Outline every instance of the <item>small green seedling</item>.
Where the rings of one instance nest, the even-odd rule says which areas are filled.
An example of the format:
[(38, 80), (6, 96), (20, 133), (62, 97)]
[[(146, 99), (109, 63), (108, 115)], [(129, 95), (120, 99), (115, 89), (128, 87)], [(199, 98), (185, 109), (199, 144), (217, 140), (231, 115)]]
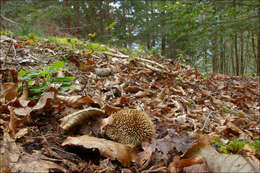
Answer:
[(258, 156), (260, 156), (260, 142), (257, 140), (256, 140), (252, 142), (248, 142), (245, 140), (240, 140), (236, 138), (226, 144), (224, 144), (219, 140), (221, 139), (217, 138), (212, 141), (215, 146), (216, 146), (218, 151), (224, 153), (228, 154), (231, 153), (237, 153), (243, 149), (246, 144), (247, 144), (252, 148), (256, 150)]
[[(64, 68), (65, 62), (61, 61), (58, 61), (54, 64), (52, 64), (40, 72), (37, 72), (33, 70), (28, 70), (24, 71), (24, 70), (19, 71), (18, 75), (21, 80), (22, 81), (27, 83), (29, 91), (29, 97), (30, 99), (34, 99), (39, 98), (40, 95), (53, 85), (59, 89), (64, 88), (72, 88), (73, 86), (72, 82), (74, 79), (74, 77), (54, 77), (54, 74), (60, 71), (68, 71), (66, 70), (68, 69)], [(22, 83), (21, 81), (18, 85), (20, 90), (22, 87)]]

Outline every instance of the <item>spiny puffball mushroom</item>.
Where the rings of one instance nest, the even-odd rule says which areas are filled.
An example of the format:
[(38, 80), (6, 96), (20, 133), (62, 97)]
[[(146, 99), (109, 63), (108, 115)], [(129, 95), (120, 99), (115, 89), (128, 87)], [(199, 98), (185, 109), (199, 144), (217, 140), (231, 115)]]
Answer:
[(131, 146), (136, 146), (141, 144), (143, 140), (153, 138), (155, 135), (155, 126), (149, 117), (146, 113), (142, 111), (137, 109), (133, 109), (125, 108), (113, 114), (104, 120), (105, 126), (105, 134), (110, 138), (115, 141), (123, 144), (127, 144)]

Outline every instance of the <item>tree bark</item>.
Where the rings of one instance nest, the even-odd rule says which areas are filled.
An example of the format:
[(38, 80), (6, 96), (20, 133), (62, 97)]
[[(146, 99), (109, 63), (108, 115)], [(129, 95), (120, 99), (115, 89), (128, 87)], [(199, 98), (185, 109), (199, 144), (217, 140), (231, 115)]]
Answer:
[[(259, 25), (258, 28), (259, 28), (258, 31), (258, 39), (257, 37), (258, 41), (258, 45), (257, 52), (258, 52), (257, 57), (257, 76), (260, 76), (260, 18), (258, 24)], [(258, 9), (258, 16), (260, 16), (260, 6)], [(259, 1), (260, 3), (260, 0)]]
[[(218, 72), (217, 59), (217, 33), (214, 33), (213, 38), (213, 55), (212, 59), (213, 73), (217, 73)], [(216, 4), (214, 1), (214, 15), (216, 15), (217, 11)]]
[(232, 73), (230, 74), (234, 75), (235, 74), (235, 70), (234, 57), (234, 43), (231, 43), (231, 51), (230, 55), (232, 66)]
[(239, 59), (238, 54), (237, 39), (237, 33), (235, 33), (234, 43), (235, 47), (235, 52), (236, 66), (236, 75), (239, 76)]
[(213, 45), (214, 43), (213, 47), (214, 45), (213, 52), (212, 63), (213, 69), (213, 73), (217, 73), (218, 72), (217, 59), (217, 37), (218, 36), (214, 35)]
[(241, 33), (240, 44), (240, 75), (242, 75), (243, 77), (244, 71), (244, 49), (243, 51), (244, 47), (244, 44), (243, 33)]
[(252, 48), (255, 60), (257, 61), (257, 55), (256, 50), (257, 52), (255, 44), (255, 40), (254, 36), (255, 38), (254, 33), (252, 33), (251, 40), (252, 44)]
[(0, 0), (0, 10), (1, 10), (4, 4), (4, 0)]
[(79, 11), (80, 6), (80, 2), (79, 1), (75, 1), (74, 3), (75, 11), (75, 28), (76, 26), (75, 31), (75, 35), (78, 37), (80, 37), (80, 28), (79, 30), (80, 24), (80, 9)]
[[(70, 34), (71, 34), (70, 30), (71, 32), (71, 16), (67, 15), (69, 16), (66, 16), (65, 20), (66, 20), (65, 24), (66, 22), (67, 33)], [(65, 9), (70, 8), (69, 0), (64, 0), (64, 1), (63, 5)]]
[(170, 42), (171, 48), (171, 57), (174, 61), (175, 57), (175, 51), (176, 53), (175, 48), (175, 44), (173, 40)]
[(147, 49), (150, 50), (151, 49), (150, 40), (150, 36), (149, 27), (148, 29), (150, 21), (149, 18), (148, 14), (149, 8), (148, 9), (149, 5), (149, 4), (148, 0), (145, 0), (145, 9), (146, 21), (146, 25), (145, 23), (146, 27), (146, 36), (145, 40), (146, 38)]
[(220, 59), (220, 66), (219, 70), (223, 75), (224, 73), (224, 59), (225, 59), (224, 55), (225, 47), (225, 43), (223, 43), (223, 37), (221, 37), (220, 43), (222, 46), (221, 45)]

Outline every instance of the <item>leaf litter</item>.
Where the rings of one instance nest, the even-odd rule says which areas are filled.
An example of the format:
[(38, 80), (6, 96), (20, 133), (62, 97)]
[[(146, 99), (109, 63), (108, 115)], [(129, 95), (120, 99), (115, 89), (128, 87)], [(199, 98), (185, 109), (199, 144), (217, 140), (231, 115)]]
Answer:
[[(259, 77), (248, 77), (230, 76), (219, 74), (211, 74), (204, 76), (196, 70), (192, 70), (189, 66), (181, 65), (171, 60), (151, 56), (131, 58), (118, 50), (110, 48), (105, 52), (97, 52), (85, 53), (79, 50), (73, 51), (64, 49), (47, 41), (32, 42), (15, 37), (12, 42), (1, 40), (2, 53), (1, 60), (6, 58), (3, 66), (1, 62), (0, 138), (1, 161), (0, 168), (1, 172), (125, 172), (247, 172), (260, 172), (259, 164), (260, 148), (260, 132)], [(156, 127), (156, 137), (150, 140), (144, 140), (140, 146), (134, 147), (114, 142), (102, 133), (101, 120), (124, 108), (140, 109), (148, 114)], [(21, 89), (18, 83), (23, 83), (17, 75), (19, 71), (33, 69), (40, 71), (45, 64), (53, 64), (57, 60), (66, 61), (67, 72), (58, 72), (54, 81), (67, 80), (73, 75), (78, 86), (67, 89), (50, 85), (47, 89), (38, 91), (44, 91), (36, 98), (30, 99), (28, 86), (24, 85)], [(235, 152), (225, 146), (235, 139), (248, 142)], [(39, 84), (40, 78), (36, 78), (30, 85)], [(8, 53), (9, 44), (14, 44), (13, 51)], [(215, 138), (223, 142), (220, 146), (216, 146)], [(6, 40), (11, 40), (7, 36)]]

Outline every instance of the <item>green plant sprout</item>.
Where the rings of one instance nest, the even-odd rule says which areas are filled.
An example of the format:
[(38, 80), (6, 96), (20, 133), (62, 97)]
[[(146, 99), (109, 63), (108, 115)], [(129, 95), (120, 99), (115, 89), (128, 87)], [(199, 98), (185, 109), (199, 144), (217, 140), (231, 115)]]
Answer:
[[(39, 98), (41, 94), (47, 90), (51, 85), (55, 85), (58, 89), (65, 88), (73, 88), (72, 81), (76, 78), (72, 77), (54, 77), (54, 73), (61, 71), (68, 71), (66, 70), (68, 69), (64, 68), (65, 62), (63, 61), (58, 61), (54, 64), (52, 64), (47, 67), (42, 71), (41, 72), (37, 72), (33, 70), (25, 70), (27, 71), (22, 70), (18, 72), (18, 77), (22, 79), (20, 80), (27, 83), (29, 91), (29, 98), (31, 99), (35, 99)], [(19, 89), (23, 88), (22, 87), (22, 81), (18, 85)], [(39, 82), (35, 82), (36, 78)]]
[(236, 138), (226, 144), (223, 144), (220, 140), (219, 138), (215, 138), (212, 142), (217, 148), (219, 152), (226, 153), (226, 154), (233, 153), (237, 153), (244, 148), (244, 147), (247, 143), (251, 148), (256, 150), (258, 156), (260, 156), (260, 142), (257, 140), (256, 140), (252, 142), (248, 142), (245, 140), (240, 140)]
[(112, 22), (109, 26), (106, 27), (106, 30), (111, 30), (113, 27), (114, 29), (114, 27), (117, 23), (116, 22)]

